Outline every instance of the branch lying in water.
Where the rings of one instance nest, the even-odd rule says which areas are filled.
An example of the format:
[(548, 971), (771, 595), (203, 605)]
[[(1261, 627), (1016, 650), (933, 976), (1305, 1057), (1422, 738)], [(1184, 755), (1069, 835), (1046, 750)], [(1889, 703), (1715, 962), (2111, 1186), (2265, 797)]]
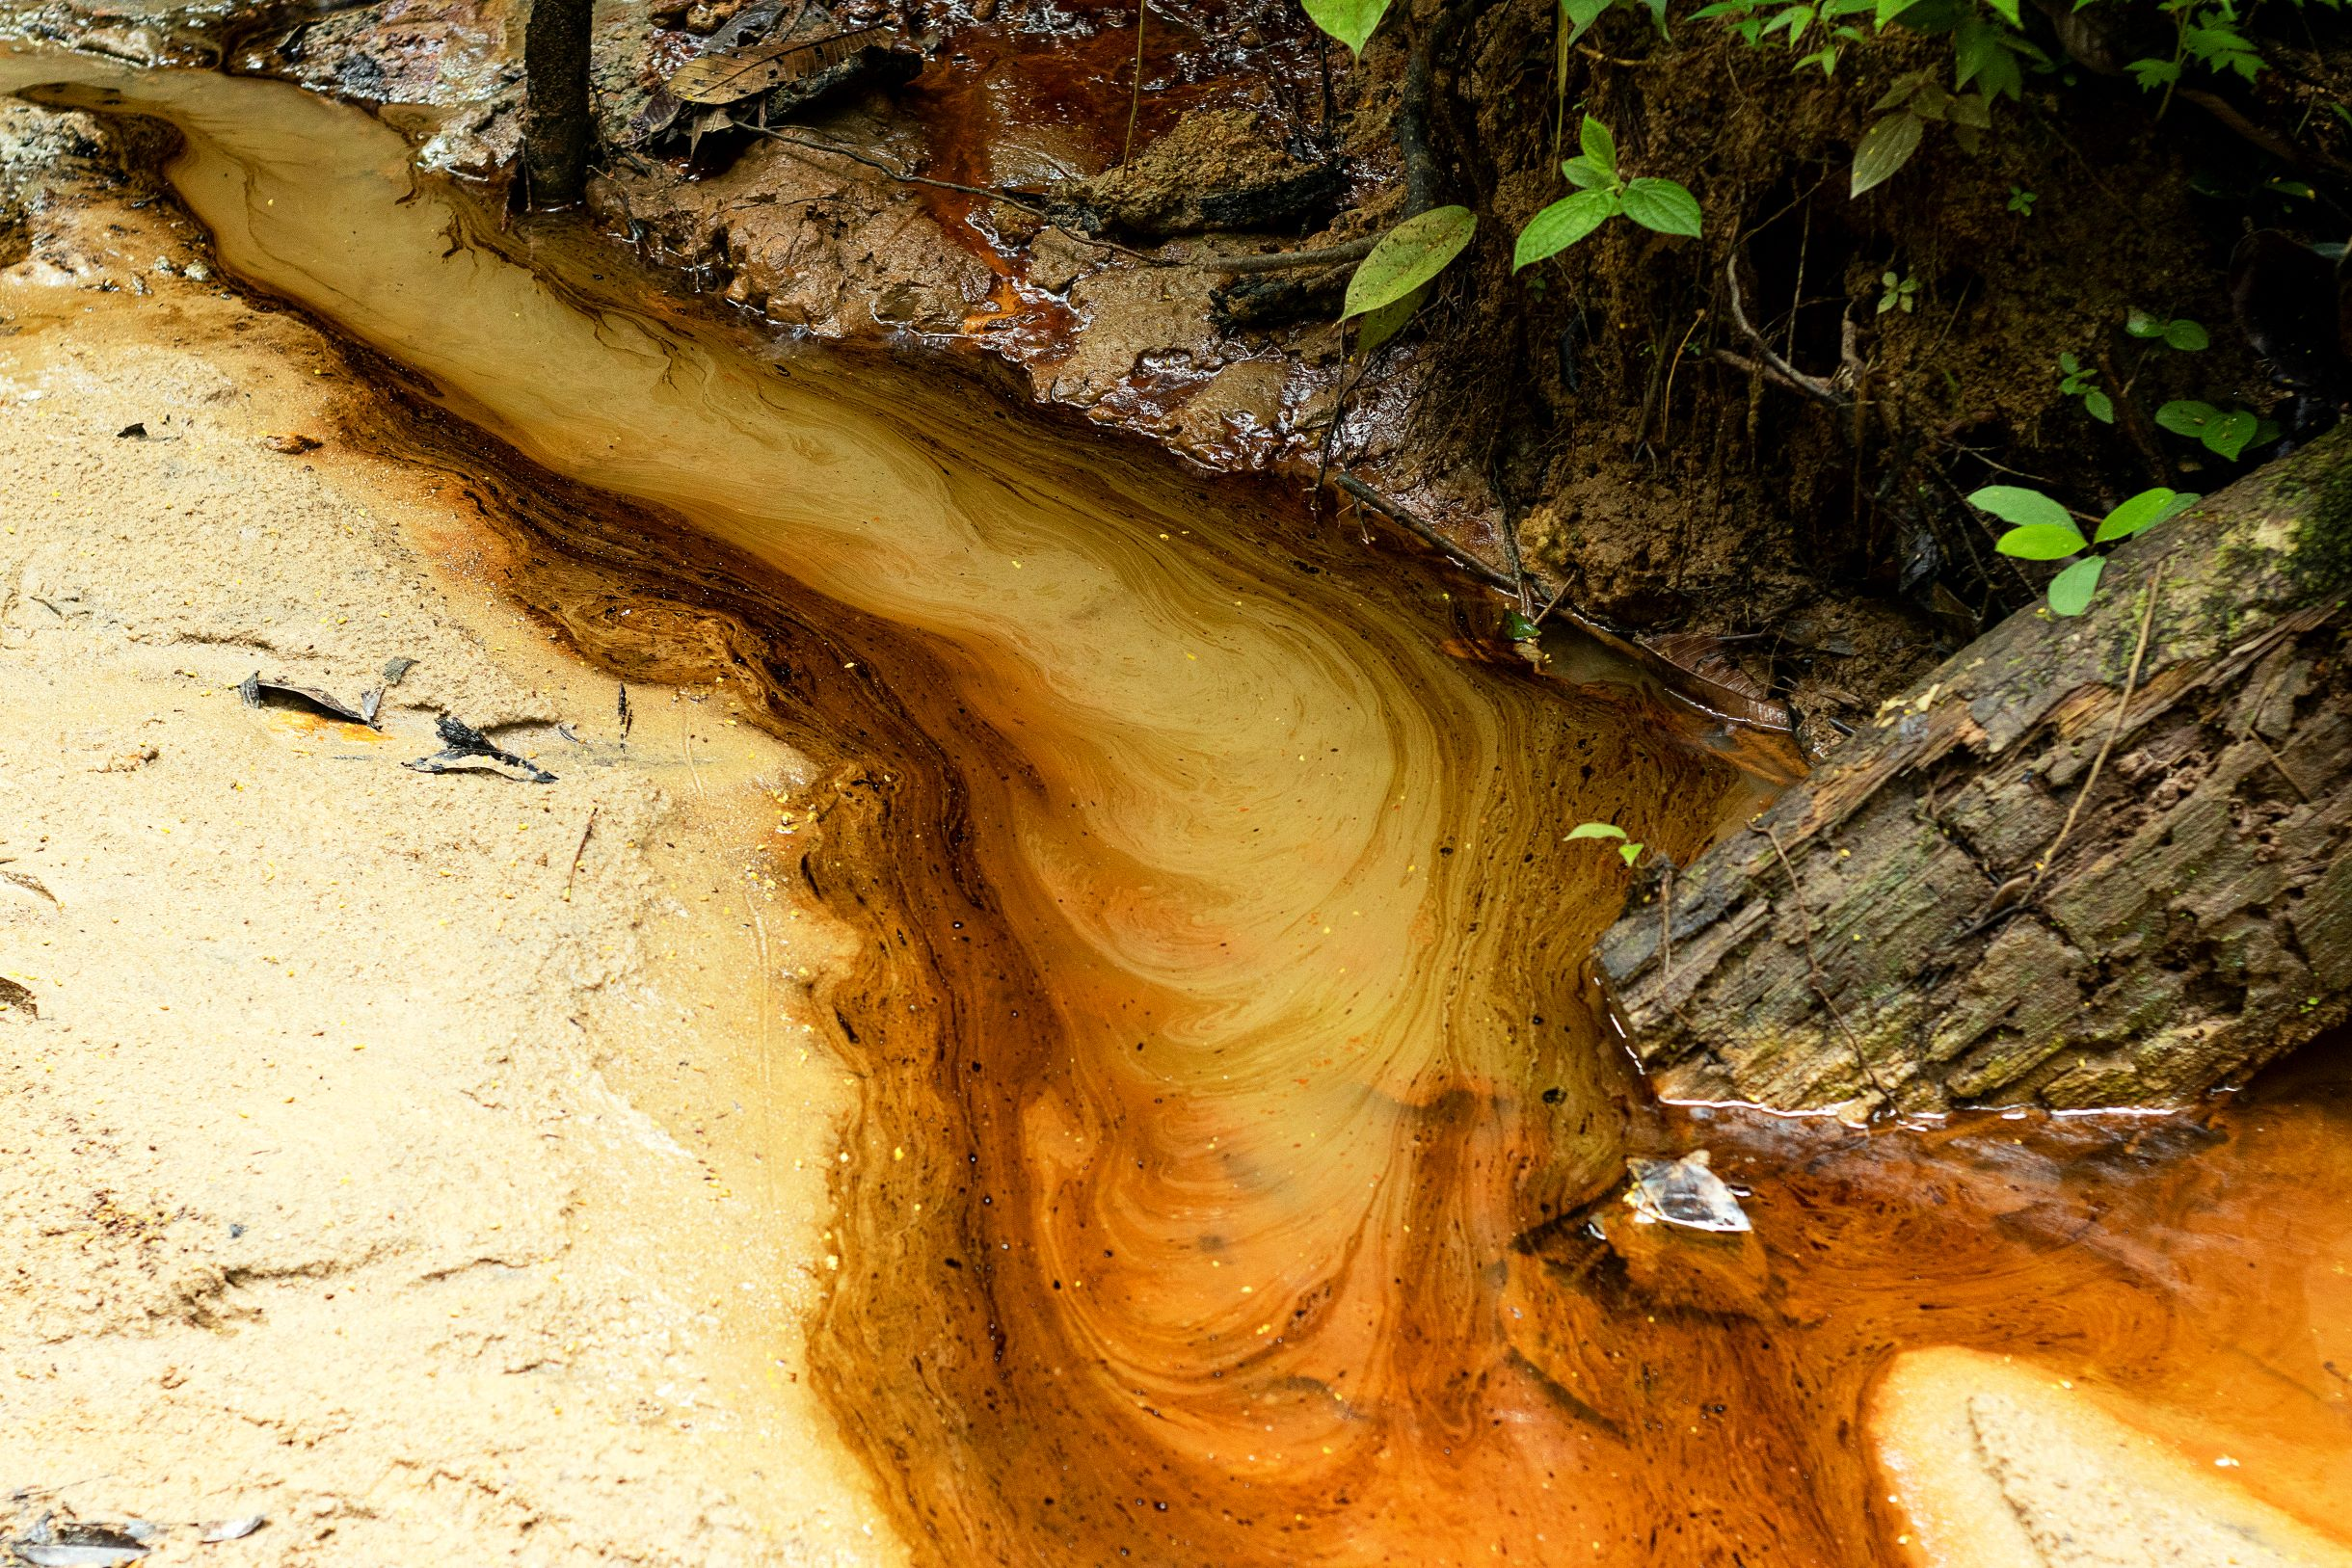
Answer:
[[(1565, 603), (1565, 585), (1554, 592), (1536, 620), (1537, 624), (1556, 613), (1585, 634), (1658, 676), (1671, 689), (1724, 721), (1768, 731), (1787, 732), (1792, 725), (1785, 705), (1743, 691), (1644, 644), (1617, 632)], [(1430, 523), (1350, 474), (1342, 473), (1331, 482), (1335, 487), (1412, 533), (1485, 583), (1516, 598), (1520, 588), (1516, 579), (1450, 540)], [(1541, 579), (1530, 572), (1529, 583), (1541, 588)]]
[(1002, 189), (982, 187), (911, 173), (881, 158), (828, 142), (793, 136), (765, 127), (739, 123), (737, 127), (784, 144), (841, 156), (876, 171), (897, 182), (951, 191), (987, 199), (1047, 220), (1047, 226), (1075, 242), (1123, 254), (1148, 265), (1164, 268), (1179, 265), (1167, 259), (1111, 242), (1080, 233), (1056, 221), (1045, 208)]

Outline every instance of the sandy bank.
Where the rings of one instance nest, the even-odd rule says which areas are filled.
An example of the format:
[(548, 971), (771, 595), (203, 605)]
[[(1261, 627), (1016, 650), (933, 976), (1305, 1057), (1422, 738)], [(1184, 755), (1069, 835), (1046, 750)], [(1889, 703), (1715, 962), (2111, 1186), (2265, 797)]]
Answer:
[[(270, 1524), (203, 1561), (860, 1562), (898, 1556), (803, 1380), (800, 1326), (827, 1267), (825, 1172), (847, 1089), (800, 1023), (798, 986), (834, 942), (769, 877), (765, 854), (801, 761), (735, 717), (724, 687), (633, 689), (625, 739), (613, 681), (568, 654), (494, 591), (495, 552), (439, 475), (335, 441), (342, 363), (307, 325), (244, 304), (209, 279), (186, 224), (110, 173), (92, 121), (0, 107), (0, 208), (22, 214), (0, 299), (0, 1467), (15, 1527), (44, 1512), (184, 1523), (262, 1512)], [(386, 697), (381, 731), (239, 703), (233, 687), (254, 670), (356, 700), (394, 657), (416, 661)], [(557, 774), (555, 784), (410, 771), (446, 709)], [(152, 1561), (198, 1555), (183, 1528)], [(326, 439), (313, 451), (272, 449), (287, 434)]]

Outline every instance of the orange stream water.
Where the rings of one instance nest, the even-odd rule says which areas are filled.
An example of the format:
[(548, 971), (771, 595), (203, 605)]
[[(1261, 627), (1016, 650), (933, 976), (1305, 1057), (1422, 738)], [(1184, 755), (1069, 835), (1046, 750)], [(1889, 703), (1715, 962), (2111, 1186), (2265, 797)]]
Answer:
[[(1108, 445), (1034, 426), (957, 383), (835, 356), (777, 353), (661, 303), (578, 236), (502, 239), (454, 194), (412, 181), (400, 139), (365, 117), (279, 85), (0, 54), (0, 89), (75, 79), (182, 130), (170, 176), (234, 273), (399, 365), (448, 416), (433, 439), (536, 526), (553, 555), (623, 563), (682, 638), (722, 644), (793, 739), (834, 765), (823, 843), (785, 864), (864, 938), (862, 957), (823, 991), (865, 1088), (838, 1192), (845, 1263), (815, 1341), (830, 1401), (922, 1555), (943, 1562), (1883, 1562), (1892, 1554), (1858, 1423), (1866, 1381), (1896, 1348), (1947, 1342), (2016, 1352), (2176, 1411), (2183, 1443), (2227, 1434), (2253, 1487), (2309, 1519), (2352, 1518), (2352, 1182), (2348, 1075), (2322, 1061), (2265, 1100), (2185, 1119), (2003, 1120), (1863, 1135), (1831, 1125), (1647, 1109), (1609, 1040), (1580, 964), (1623, 890), (1615, 857), (1562, 834), (1598, 817), (1684, 859), (1754, 791), (1654, 696), (1465, 657), (1494, 616), (1453, 583), (1258, 493), (1222, 492)], [(1632, 1150), (1697, 1144), (1751, 1191), (1752, 1249), (1617, 1256), (1583, 1228)], [(542, 603), (594, 655), (620, 658), (618, 622), (584, 594)]]

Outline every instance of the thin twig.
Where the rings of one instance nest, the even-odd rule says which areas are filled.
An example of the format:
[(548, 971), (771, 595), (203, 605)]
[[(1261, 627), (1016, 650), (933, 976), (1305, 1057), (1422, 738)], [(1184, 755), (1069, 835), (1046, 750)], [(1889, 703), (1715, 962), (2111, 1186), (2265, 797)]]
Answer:
[(1509, 575), (1451, 541), (1408, 510), (1389, 500), (1352, 475), (1342, 473), (1332, 482), (1336, 488), (1407, 529), (1483, 581), (1507, 593), (1516, 593), (1516, 584)]
[(1507, 567), (1514, 582), (1519, 613), (1524, 618), (1530, 616), (1534, 608), (1534, 598), (1520, 549), (1516, 526), (1510, 498), (1504, 490), (1498, 472), (1490, 476), (1500, 508), (1500, 529), (1505, 546)]
[(2033, 886), (2038, 888), (2048, 872), (2085, 805), (2094, 792), (2104, 764), (2122, 731), (2136, 688), (2149, 643), (2161, 582), (2170, 559), (2169, 555), (2159, 560), (2152, 571), (2126, 682), (2107, 734), (2095, 758), (2082, 789), (2078, 791), (2056, 837), (2041, 857), (2035, 870)]
[(2311, 804), (2312, 797), (2302, 784), (2286, 767), (2282, 758), (2258, 732), (2248, 730), (2248, 735), (2262, 751), (2278, 773), (2290, 785), (2305, 804)]
[(1539, 631), (1543, 623), (1564, 600), (1568, 590), (1567, 584), (1564, 583), (1532, 620), (1531, 626)]
[(1864, 1053), (1861, 1043), (1835, 1005), (1826, 987), (1814, 949), (1811, 914), (1806, 905), (1794, 869), (1777, 837), (1777, 831), (1768, 823), (1763, 828), (1789, 881), (1801, 917), (1804, 947), (1812, 990), (1846, 1036), (1855, 1055), (1858, 1065), (1870, 1088), (1884, 1100), (1886, 1096)]
[(1737, 257), (1726, 265), (1726, 278), (1729, 284), (1728, 305), (1734, 324), (1750, 342), (1764, 364), (1788, 385), (1831, 408), (1843, 412), (1850, 407), (1850, 401), (1826, 383), (1801, 371), (1778, 355), (1750, 321), (1745, 311), (1743, 296), (1737, 276)]
[(1377, 237), (1368, 237), (1313, 250), (1209, 255), (1161, 264), (1236, 273), (1253, 273), (1333, 265), (1364, 259), (1377, 244)]
[(1123, 254), (1152, 267), (1169, 268), (1180, 263), (1129, 247), (1078, 232), (1053, 219), (1049, 209), (999, 188), (986, 188), (910, 173), (880, 158), (830, 143), (788, 135), (766, 127), (737, 123), (739, 128), (784, 144), (838, 155), (875, 170), (896, 182), (937, 188), (988, 199), (1048, 220), (1047, 226), (1077, 243)]
[(1126, 130), (1125, 143), (1121, 160), (1122, 166), (1132, 159), (1134, 139), (1139, 107), (1141, 78), (1144, 66), (1145, 18), (1149, 8), (1145, 0), (1138, 0), (1136, 13), (1135, 67), (1131, 91), (1131, 111)]
[(1674, 379), (1691, 339), (1706, 318), (1707, 310), (1702, 306), (1697, 313), (1691, 326), (1676, 348), (1669, 366), (1662, 402), (1660, 423), (1659, 447), (1664, 450), (1670, 443), (1672, 404), (1672, 390)]
[(575, 849), (571, 864), (563, 896), (564, 901), (571, 902), (574, 884), (601, 808), (592, 808)]

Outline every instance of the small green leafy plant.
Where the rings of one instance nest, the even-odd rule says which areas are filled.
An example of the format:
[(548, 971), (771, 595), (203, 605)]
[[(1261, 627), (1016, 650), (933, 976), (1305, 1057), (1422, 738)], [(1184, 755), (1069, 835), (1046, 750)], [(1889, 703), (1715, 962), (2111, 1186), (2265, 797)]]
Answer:
[(1615, 825), (1596, 821), (1588, 821), (1578, 825), (1565, 836), (1564, 841), (1586, 839), (1620, 840), (1615, 847), (1628, 867), (1636, 863), (1646, 846), (1642, 842), (1631, 840), (1625, 830)]
[(2133, 337), (2161, 343), (2166, 347), (2180, 352), (2201, 352), (2209, 347), (2209, 334), (2200, 323), (2186, 318), (2161, 319), (2135, 307), (2128, 312), (2125, 331)]
[(2081, 398), (2086, 413), (2100, 422), (2111, 425), (2115, 422), (2115, 410), (2109, 394), (2098, 385), (2098, 370), (2083, 365), (2072, 352), (2062, 352), (2058, 358), (2062, 395)]
[(1877, 314), (1883, 315), (1898, 309), (1907, 314), (1914, 311), (1916, 304), (1915, 298), (1919, 285), (1916, 278), (1904, 278), (1889, 269), (1882, 275), (1882, 293), (1877, 305)]
[(2026, 217), (2033, 216), (2034, 203), (2039, 199), (2038, 193), (2032, 192), (2012, 184), (2006, 205), (2006, 211)]
[(2177, 516), (2200, 498), (2161, 487), (2146, 491), (2124, 501), (2098, 521), (2093, 535), (2086, 540), (2069, 510), (2042, 492), (2019, 487), (1994, 486), (1977, 490), (1966, 498), (1979, 509), (2015, 526), (1995, 543), (1997, 552), (2018, 559), (2052, 562), (2081, 555), (2050, 581), (2046, 593), (2051, 613), (2067, 618), (2083, 614), (2096, 592), (2107, 560), (2104, 555), (2084, 553), (2094, 545), (2118, 543)]
[(1539, 211), (1519, 233), (1514, 250), (1513, 272), (1552, 256), (1584, 239), (1611, 218), (1620, 214), (1654, 232), (1697, 238), (1701, 232), (1702, 213), (1699, 204), (1686, 188), (1670, 180), (1649, 176), (1627, 178), (1619, 171), (1617, 146), (1607, 126), (1588, 115), (1579, 129), (1580, 154), (1563, 164), (1563, 173), (1578, 190)]
[(2171, 433), (2199, 440), (2211, 452), (2229, 462), (2235, 462), (2247, 446), (2259, 437), (2264, 423), (2255, 412), (2241, 407), (2224, 411), (2199, 400), (2176, 400), (2162, 405), (2154, 413), (2155, 424)]

